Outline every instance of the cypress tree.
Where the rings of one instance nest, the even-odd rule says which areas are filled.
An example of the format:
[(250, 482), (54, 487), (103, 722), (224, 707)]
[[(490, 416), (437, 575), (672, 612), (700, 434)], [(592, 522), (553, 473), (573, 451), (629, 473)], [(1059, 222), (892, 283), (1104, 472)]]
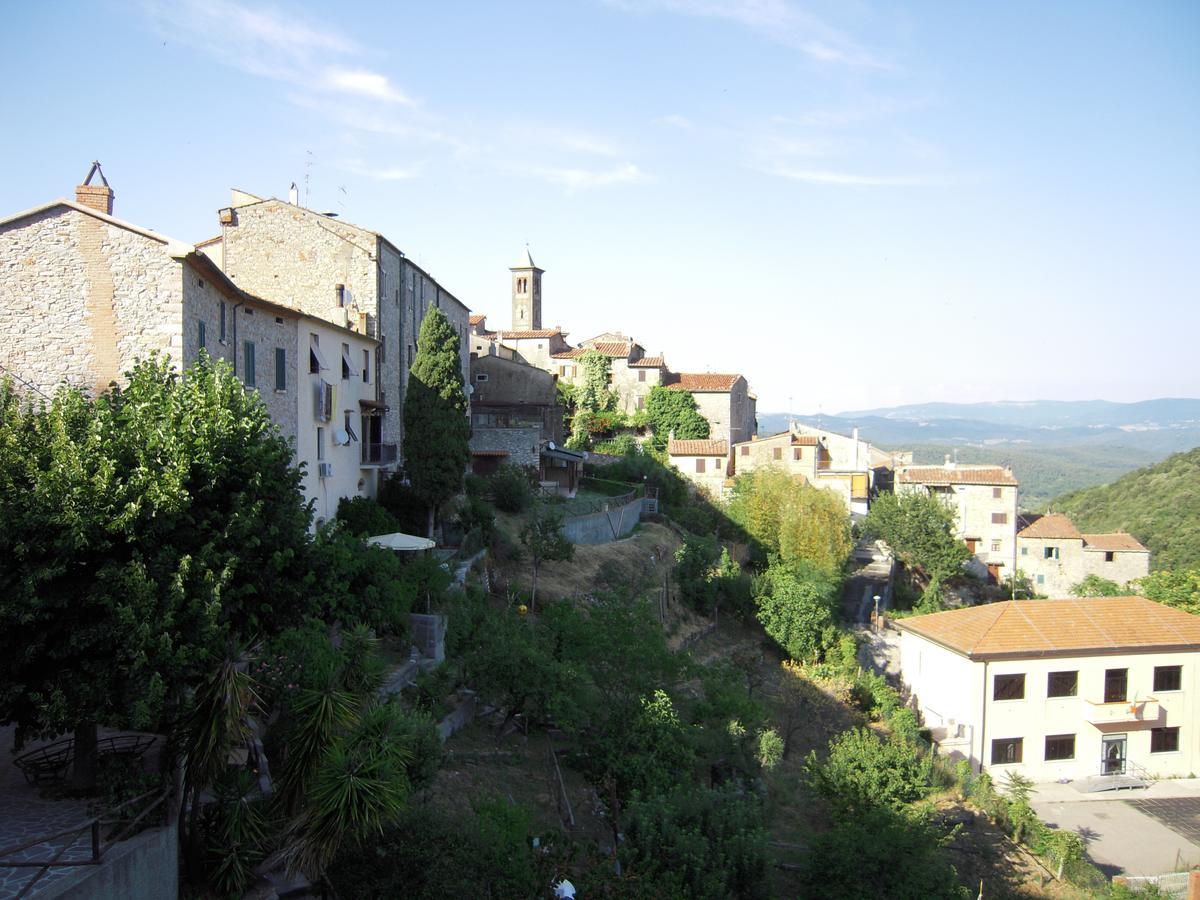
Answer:
[(467, 397), (464, 389), (459, 351), (459, 337), (440, 310), (432, 309), (425, 317), (420, 330), (417, 352), (411, 368), (404, 404), (404, 432), (403, 447), (405, 471), (414, 491), (427, 507), (427, 535), (432, 538), (436, 509), (461, 490), (465, 470), (470, 460), (468, 443), (470, 434)]

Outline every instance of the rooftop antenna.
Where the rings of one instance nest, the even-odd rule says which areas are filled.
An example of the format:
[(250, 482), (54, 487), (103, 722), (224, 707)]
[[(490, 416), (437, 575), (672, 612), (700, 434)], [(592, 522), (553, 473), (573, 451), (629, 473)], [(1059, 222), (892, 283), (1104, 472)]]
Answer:
[(342, 196), (339, 200), (339, 206), (344, 214), (346, 207), (346, 200), (348, 197), (348, 191), (345, 185), (339, 185), (339, 191)]
[(314, 160), (314, 156), (311, 150), (306, 150), (307, 158), (305, 164), (305, 207), (310, 208), (310, 190), (311, 170)]

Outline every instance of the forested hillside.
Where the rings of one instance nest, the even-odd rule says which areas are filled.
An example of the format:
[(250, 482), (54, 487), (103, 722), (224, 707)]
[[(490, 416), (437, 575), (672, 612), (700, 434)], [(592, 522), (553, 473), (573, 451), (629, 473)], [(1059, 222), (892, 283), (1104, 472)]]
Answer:
[(1134, 535), (1152, 551), (1152, 568), (1156, 570), (1186, 568), (1200, 565), (1200, 447), (1173, 455), (1160, 463), (1130, 473), (1112, 483), (1070, 493), (1053, 502), (1052, 509), (1068, 514), (1082, 532), (1125, 530)]

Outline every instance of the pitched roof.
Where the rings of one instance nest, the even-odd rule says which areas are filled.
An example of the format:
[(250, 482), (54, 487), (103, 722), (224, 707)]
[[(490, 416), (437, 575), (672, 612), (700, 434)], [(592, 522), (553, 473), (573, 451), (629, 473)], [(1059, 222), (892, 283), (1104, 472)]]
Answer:
[(627, 364), (631, 367), (648, 368), (660, 368), (665, 366), (665, 357), (663, 355), (650, 357), (642, 357)]
[(799, 435), (790, 431), (783, 431), (770, 435), (758, 437), (752, 440), (738, 442), (735, 446), (758, 444), (782, 439), (790, 437), (789, 445), (798, 446), (815, 446), (819, 444), (819, 440), (816, 436), (810, 435)]
[(1082, 534), (1085, 544), (1084, 550), (1107, 551), (1111, 552), (1118, 551), (1149, 552), (1147, 548), (1138, 542), (1132, 535), (1122, 532), (1115, 533), (1095, 534)]
[(510, 267), (513, 269), (537, 268), (532, 259), (527, 245), (523, 250), (520, 260), (516, 266)]
[(984, 485), (1017, 486), (1018, 482), (1010, 470), (997, 466), (980, 466), (955, 464), (950, 466), (921, 466), (904, 468), (897, 473), (897, 480), (901, 483), (944, 485)]
[(471, 314), (469, 317), (469, 325), (475, 325), (480, 324), (484, 322), (486, 318), (486, 314)]
[(619, 342), (597, 342), (583, 349), (589, 349), (608, 357), (617, 358), (627, 358), (631, 350), (630, 344)]
[(571, 348), (566, 351), (551, 354), (551, 357), (555, 359), (576, 359), (582, 357), (586, 351), (582, 348)]
[(917, 634), (971, 659), (1015, 658), (1057, 655), (1076, 655), (1175, 648), (1200, 649), (1200, 617), (1136, 596), (1110, 597), (1007, 601), (897, 620), (895, 624), (900, 630)]
[(562, 335), (566, 334), (559, 329), (553, 329), (504, 331), (500, 332), (503, 339), (525, 339), (548, 338), (557, 335)]
[(695, 393), (711, 392), (716, 393), (726, 393), (730, 392), (741, 375), (736, 373), (723, 374), (719, 373), (677, 373), (668, 387), (674, 390), (684, 390)]
[(726, 441), (712, 440), (681, 440), (671, 439), (668, 444), (668, 454), (680, 456), (728, 456), (728, 445)]
[(1082, 539), (1083, 537), (1069, 518), (1063, 514), (1052, 513), (1028, 518), (1029, 523), (1017, 533), (1017, 538), (1046, 539)]
[(60, 198), (8, 216), (0, 217), (0, 227), (50, 210), (56, 207), (65, 207), (96, 218), (166, 245), (167, 253), (174, 257), (181, 258), (194, 250), (194, 246), (142, 227), (95, 209), (64, 198)]

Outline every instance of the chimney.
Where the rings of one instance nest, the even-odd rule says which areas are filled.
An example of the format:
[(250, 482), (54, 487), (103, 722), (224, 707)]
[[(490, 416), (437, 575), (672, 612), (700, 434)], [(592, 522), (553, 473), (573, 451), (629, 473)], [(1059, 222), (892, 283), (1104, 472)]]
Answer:
[(952, 461), (951, 456), (948, 452), (944, 457), (944, 466), (948, 468), (953, 467), (954, 463)]
[[(113, 209), (114, 193), (108, 184), (98, 161), (93, 161), (90, 171), (82, 184), (76, 187), (76, 203), (99, 211), (112, 216)], [(92, 185), (91, 180), (98, 174), (100, 178), (101, 185)]]
[(299, 206), (299, 201), (298, 188), (295, 182), (292, 182), (289, 191), (289, 203), (295, 206)]
[(859, 442), (859, 429), (856, 425), (852, 431), (852, 438), (855, 442)]

